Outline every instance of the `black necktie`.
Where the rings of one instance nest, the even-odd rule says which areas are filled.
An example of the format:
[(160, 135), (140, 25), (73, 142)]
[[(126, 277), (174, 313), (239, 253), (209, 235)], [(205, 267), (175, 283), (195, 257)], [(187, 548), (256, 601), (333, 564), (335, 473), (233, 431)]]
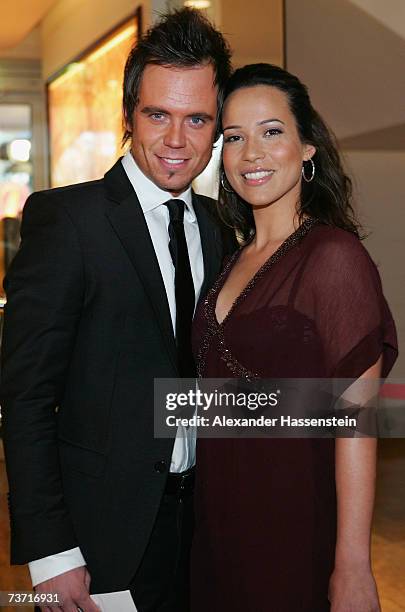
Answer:
[(185, 203), (181, 200), (172, 199), (165, 203), (169, 210), (170, 217), (169, 228), (169, 248), (175, 270), (176, 327), (176, 338), (179, 373), (181, 377), (195, 377), (195, 366), (191, 346), (191, 327), (195, 303), (195, 293), (184, 227), (184, 211)]

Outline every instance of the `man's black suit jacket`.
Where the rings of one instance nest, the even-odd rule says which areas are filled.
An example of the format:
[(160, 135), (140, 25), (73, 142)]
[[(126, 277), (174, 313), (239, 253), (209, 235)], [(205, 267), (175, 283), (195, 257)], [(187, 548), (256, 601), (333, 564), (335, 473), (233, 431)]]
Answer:
[[(92, 576), (92, 592), (125, 589), (140, 563), (159, 507), (171, 459), (173, 439), (153, 439), (153, 381), (155, 377), (176, 377), (176, 350), (168, 304), (161, 274), (140, 204), (119, 160), (102, 180), (36, 193), (29, 198), (23, 214), (21, 246), (5, 280), (7, 299), (3, 340), (1, 397), (10, 497), (12, 563), (23, 563), (80, 546)], [(224, 255), (236, 248), (234, 236), (220, 227), (212, 200), (193, 194), (193, 202), (201, 236), (205, 275), (201, 296), (205, 293), (220, 271)]]

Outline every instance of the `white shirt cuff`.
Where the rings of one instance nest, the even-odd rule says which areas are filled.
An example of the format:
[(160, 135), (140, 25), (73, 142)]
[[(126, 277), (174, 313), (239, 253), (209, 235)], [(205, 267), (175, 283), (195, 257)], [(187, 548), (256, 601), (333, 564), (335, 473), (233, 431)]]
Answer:
[(73, 569), (87, 565), (79, 547), (71, 549), (40, 559), (28, 563), (30, 573), (33, 586)]

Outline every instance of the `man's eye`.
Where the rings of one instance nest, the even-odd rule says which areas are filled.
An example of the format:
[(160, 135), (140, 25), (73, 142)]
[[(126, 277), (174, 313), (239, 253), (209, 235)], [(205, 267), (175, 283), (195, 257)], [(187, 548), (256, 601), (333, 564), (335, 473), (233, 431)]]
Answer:
[(164, 118), (164, 114), (162, 113), (152, 113), (150, 116), (153, 120), (160, 121)]
[(190, 121), (193, 126), (197, 126), (204, 125), (205, 123), (204, 119), (200, 117), (196, 116), (190, 118)]

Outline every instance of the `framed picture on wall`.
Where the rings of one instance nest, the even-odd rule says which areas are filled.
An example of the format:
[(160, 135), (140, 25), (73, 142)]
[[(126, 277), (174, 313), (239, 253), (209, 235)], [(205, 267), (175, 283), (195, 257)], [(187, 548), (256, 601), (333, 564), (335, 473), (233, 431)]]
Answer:
[(67, 65), (47, 82), (47, 89), (50, 165), (50, 179), (51, 187), (56, 187), (101, 178), (122, 153), (121, 143), (123, 134), (122, 113), (122, 87), (124, 66), (127, 57), (141, 31), (141, 8), (135, 14), (117, 26), (89, 49)]

